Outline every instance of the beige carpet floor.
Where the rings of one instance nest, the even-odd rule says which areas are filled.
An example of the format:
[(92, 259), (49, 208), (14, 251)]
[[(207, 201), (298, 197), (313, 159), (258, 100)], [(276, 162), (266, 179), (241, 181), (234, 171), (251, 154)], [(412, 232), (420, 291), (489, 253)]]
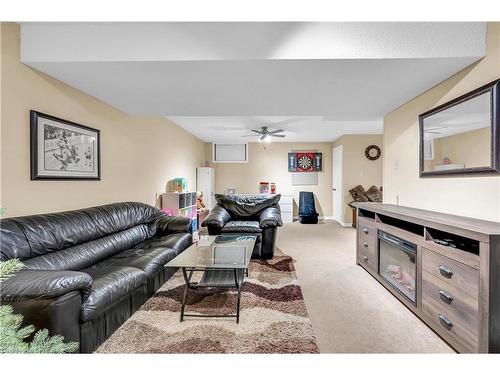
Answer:
[(449, 353), (454, 351), (372, 277), (355, 263), (355, 230), (351, 228), (344, 228), (333, 222), (327, 222), (318, 225), (286, 224), (278, 232), (277, 246), (286, 254), (293, 257), (297, 273), (319, 348), (321, 353)]

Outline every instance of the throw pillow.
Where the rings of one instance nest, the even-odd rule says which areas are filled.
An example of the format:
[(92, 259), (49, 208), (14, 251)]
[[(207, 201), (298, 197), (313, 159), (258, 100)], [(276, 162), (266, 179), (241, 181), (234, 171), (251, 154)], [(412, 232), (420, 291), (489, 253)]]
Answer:
[(374, 185), (372, 185), (366, 192), (365, 194), (368, 199), (373, 202), (382, 202), (382, 191)]
[(349, 190), (350, 193), (354, 200), (358, 202), (368, 202), (369, 200), (365, 194), (366, 193), (365, 190), (362, 185), (358, 185), (353, 188), (354, 189)]

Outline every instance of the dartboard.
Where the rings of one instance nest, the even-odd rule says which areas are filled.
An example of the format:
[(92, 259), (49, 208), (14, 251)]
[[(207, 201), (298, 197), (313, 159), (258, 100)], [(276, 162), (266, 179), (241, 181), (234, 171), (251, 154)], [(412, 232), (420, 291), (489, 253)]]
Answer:
[(299, 167), (303, 170), (309, 170), (312, 166), (312, 160), (308, 155), (304, 155), (300, 157), (297, 162)]

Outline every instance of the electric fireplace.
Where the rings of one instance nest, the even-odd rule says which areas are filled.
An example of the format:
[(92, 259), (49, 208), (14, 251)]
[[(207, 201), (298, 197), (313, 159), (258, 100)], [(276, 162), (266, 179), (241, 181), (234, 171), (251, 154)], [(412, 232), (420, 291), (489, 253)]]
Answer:
[(379, 275), (384, 279), (395, 289), (410, 301), (414, 306), (416, 303), (416, 245), (412, 243), (380, 230), (378, 233), (379, 249)]

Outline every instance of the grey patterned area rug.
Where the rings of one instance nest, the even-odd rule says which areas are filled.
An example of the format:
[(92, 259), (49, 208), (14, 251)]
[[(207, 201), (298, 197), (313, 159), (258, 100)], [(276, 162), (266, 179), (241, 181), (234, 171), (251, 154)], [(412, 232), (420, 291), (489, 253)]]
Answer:
[[(183, 323), (179, 322), (184, 283), (182, 274), (178, 272), (121, 327), (106, 341), (98, 348), (97, 353), (318, 353), (318, 349), (301, 291), (296, 275), (292, 258), (277, 250), (274, 258), (268, 261), (252, 260), (249, 269), (249, 274), (242, 289), (240, 323), (236, 325), (235, 318), (187, 318)], [(190, 291), (186, 310), (207, 314), (233, 313), (236, 305), (236, 291)]]

